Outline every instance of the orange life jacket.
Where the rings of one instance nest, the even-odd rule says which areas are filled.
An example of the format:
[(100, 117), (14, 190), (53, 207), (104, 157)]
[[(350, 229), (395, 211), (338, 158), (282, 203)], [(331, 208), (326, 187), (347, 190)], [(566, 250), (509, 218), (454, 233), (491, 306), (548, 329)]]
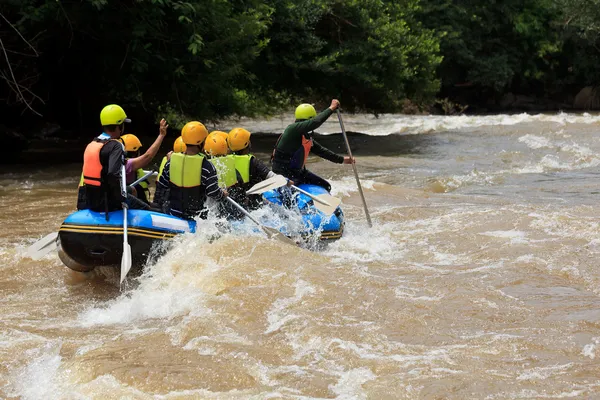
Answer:
[(304, 157), (302, 165), (302, 167), (304, 167), (306, 163), (306, 161), (313, 145), (313, 138), (307, 139), (303, 134), (302, 139), (302, 145), (304, 149)]
[(102, 167), (100, 159), (100, 152), (102, 148), (107, 142), (105, 141), (93, 141), (88, 144), (84, 152), (83, 179), (84, 184), (98, 187), (101, 186), (101, 175)]
[(279, 136), (271, 157), (271, 163), (277, 158), (281, 159), (279, 160), (285, 159), (286, 167), (293, 169), (300, 169), (304, 168), (307, 159), (313, 145), (313, 141), (312, 137), (308, 138), (304, 135), (302, 135), (302, 139), (301, 146), (295, 151), (291, 154), (285, 153), (277, 148), (277, 146), (283, 134)]

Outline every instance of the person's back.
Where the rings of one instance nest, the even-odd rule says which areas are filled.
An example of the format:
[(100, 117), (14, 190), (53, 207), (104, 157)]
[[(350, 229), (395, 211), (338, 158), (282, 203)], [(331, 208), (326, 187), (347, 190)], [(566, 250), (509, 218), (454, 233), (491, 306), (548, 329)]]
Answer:
[(123, 199), (120, 178), (120, 171), (124, 161), (124, 152), (122, 146), (118, 141), (111, 139), (101, 139), (97, 138), (87, 146), (84, 156), (84, 173), (85, 193), (87, 208), (93, 211), (102, 212), (114, 211), (120, 209)]
[(100, 119), (105, 132), (89, 143), (84, 152), (83, 175), (82, 183), (85, 193), (85, 208), (98, 212), (119, 210), (125, 197), (122, 188), (121, 176), (125, 154), (123, 144), (117, 140), (123, 132), (125, 122), (130, 122), (121, 106), (113, 104), (105, 107), (101, 112)]
[[(217, 173), (219, 188), (226, 189), (231, 199), (239, 203), (243, 202), (246, 194), (240, 184), (242, 183), (242, 179), (236, 169), (236, 161), (234, 155), (228, 154), (227, 135), (220, 131), (215, 131), (210, 134), (205, 141), (204, 150), (211, 164), (215, 167)], [(244, 216), (237, 208), (228, 203), (221, 203), (219, 206), (219, 215), (231, 219), (239, 219)]]
[(168, 164), (170, 191), (169, 201), (170, 207), (170, 214), (184, 218), (189, 219), (200, 213), (204, 208), (204, 203), (206, 196), (205, 189), (207, 188), (202, 183), (202, 170), (205, 159), (201, 154), (190, 155), (181, 153), (172, 154)]
[(231, 197), (237, 200), (249, 210), (253, 210), (258, 208), (263, 205), (262, 195), (247, 195), (246, 191), (256, 184), (275, 175), (266, 165), (250, 153), (251, 143), (251, 133), (247, 130), (243, 128), (235, 128), (230, 131), (227, 140), (229, 148), (233, 153), (233, 157), (235, 161), (235, 166), (240, 182), (239, 187), (230, 192)]
[(349, 157), (340, 156), (324, 147), (314, 140), (313, 131), (323, 124), (339, 106), (339, 102), (334, 99), (329, 107), (318, 115), (311, 104), (301, 104), (295, 111), (295, 122), (289, 125), (278, 139), (273, 152), (272, 161), (273, 172), (283, 175), (299, 184), (304, 183), (319, 185), (330, 191), (331, 187), (328, 182), (305, 168), (305, 163), (310, 152), (314, 153), (325, 159), (339, 164), (352, 162)]

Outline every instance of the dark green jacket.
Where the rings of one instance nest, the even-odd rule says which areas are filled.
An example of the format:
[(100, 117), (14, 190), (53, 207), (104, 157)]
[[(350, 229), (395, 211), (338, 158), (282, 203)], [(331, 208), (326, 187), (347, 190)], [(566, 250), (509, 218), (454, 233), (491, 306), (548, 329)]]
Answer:
[(331, 115), (334, 112), (329, 107), (311, 119), (305, 120), (298, 120), (294, 123), (288, 126), (278, 140), (273, 156), (273, 163), (293, 169), (298, 169), (303, 167), (304, 155), (303, 138), (314, 141), (310, 152), (328, 160), (339, 164), (343, 163), (344, 157), (337, 154), (329, 150), (321, 145), (313, 139), (314, 130), (321, 126)]

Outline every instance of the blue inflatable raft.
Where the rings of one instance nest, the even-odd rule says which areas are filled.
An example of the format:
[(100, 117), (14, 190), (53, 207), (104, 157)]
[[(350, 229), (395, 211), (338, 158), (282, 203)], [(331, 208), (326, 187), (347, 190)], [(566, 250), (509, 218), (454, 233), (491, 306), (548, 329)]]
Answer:
[[(97, 267), (111, 266), (118, 267), (121, 263), (123, 243), (123, 210), (106, 213), (95, 212), (88, 210), (81, 210), (69, 215), (64, 221), (59, 230), (59, 257), (66, 266), (74, 270), (84, 272), (90, 271)], [(128, 242), (131, 247), (133, 267), (143, 266), (151, 252), (161, 242), (171, 239), (176, 235), (184, 233), (193, 233), (197, 230), (195, 221), (184, 220), (170, 215), (144, 210), (128, 210)], [(344, 226), (344, 214), (339, 206), (330, 217), (315, 208), (311, 198), (302, 194), (295, 194), (293, 203), (293, 207), (301, 217), (303, 228), (297, 233), (278, 220), (279, 226), (271, 221), (261, 221), (264, 225), (277, 228), (286, 235), (314, 239), (317, 235), (320, 240), (326, 241), (339, 239), (342, 235)], [(283, 208), (282, 195), (277, 189), (263, 194), (263, 198), (274, 207)], [(314, 195), (328, 193), (324, 188), (312, 185), (300, 185), (299, 187)], [(232, 226), (233, 231), (240, 222), (234, 222)]]

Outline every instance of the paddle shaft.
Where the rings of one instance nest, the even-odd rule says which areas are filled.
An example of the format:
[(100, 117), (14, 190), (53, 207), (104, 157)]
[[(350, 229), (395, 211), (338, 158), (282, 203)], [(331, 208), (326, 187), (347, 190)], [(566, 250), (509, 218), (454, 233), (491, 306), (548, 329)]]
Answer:
[(153, 170), (149, 172), (142, 177), (138, 179), (129, 185), (130, 186), (134, 186), (140, 183), (148, 178), (156, 172), (154, 171)]
[(128, 243), (128, 233), (127, 229), (128, 221), (128, 206), (126, 202), (127, 196), (126, 173), (125, 165), (123, 165), (122, 170), (122, 196), (124, 197), (123, 204), (123, 251), (121, 263), (121, 270), (120, 283), (122, 283), (125, 278), (131, 267), (131, 251), (130, 247)]
[(292, 185), (291, 187), (303, 194), (309, 197), (315, 201), (328, 206), (332, 206), (330, 204), (322, 200), (308, 192), (296, 186)]
[[(362, 188), (359, 178), (357, 168), (355, 162), (352, 162), (352, 165), (359, 192), (361, 197), (369, 227), (372, 227), (372, 223)], [(347, 149), (348, 154), (351, 159), (353, 159), (349, 142), (346, 133), (341, 114), (338, 108), (336, 111), (337, 113), (342, 133)]]
[(261, 227), (262, 229), (262, 224), (259, 222), (249, 214), (250, 213), (239, 204), (229, 197), (227, 195), (226, 199), (240, 211), (248, 218), (257, 225)]

